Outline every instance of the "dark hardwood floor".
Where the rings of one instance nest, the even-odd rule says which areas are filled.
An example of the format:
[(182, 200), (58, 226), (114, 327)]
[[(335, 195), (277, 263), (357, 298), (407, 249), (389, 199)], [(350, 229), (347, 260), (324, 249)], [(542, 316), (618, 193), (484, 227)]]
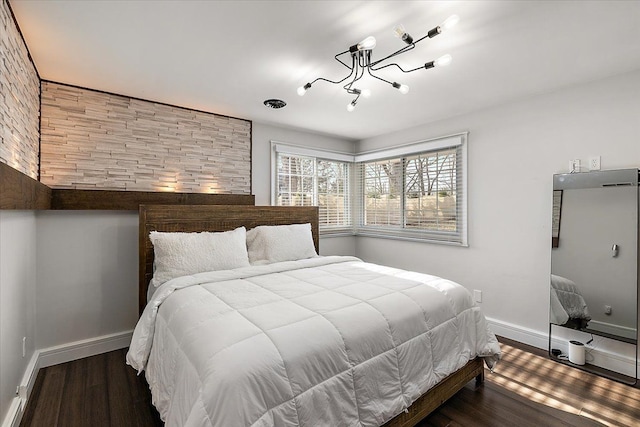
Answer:
[(164, 426), (151, 402), (151, 396), (144, 375), (137, 376), (135, 370), (124, 363), (127, 348), (41, 369), (38, 375), (20, 426), (48, 426), (80, 427), (121, 426), (125, 427), (146, 426)]
[[(640, 389), (614, 382), (549, 360), (545, 352), (502, 338), (503, 359), (492, 373), (487, 370), (484, 384), (476, 388), (474, 380), (421, 423), (419, 427), (436, 426), (492, 426), (544, 427), (552, 426), (640, 426)], [(151, 403), (150, 395), (144, 376), (136, 376), (135, 371), (124, 363), (126, 349), (112, 352), (46, 368), (40, 371), (21, 426), (113, 426), (142, 427), (163, 425)]]

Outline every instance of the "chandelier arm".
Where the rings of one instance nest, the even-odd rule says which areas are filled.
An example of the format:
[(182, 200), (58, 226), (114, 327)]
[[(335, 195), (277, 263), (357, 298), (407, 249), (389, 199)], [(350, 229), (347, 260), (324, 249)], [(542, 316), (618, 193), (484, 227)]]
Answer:
[(343, 82), (349, 78), (353, 73), (353, 72), (351, 73), (341, 80), (337, 81), (334, 81), (324, 78), (321, 77), (317, 78), (311, 82), (311, 84), (315, 84), (318, 81), (323, 81), (334, 84), (339, 84)]
[[(430, 35), (428, 34), (416, 40), (414, 40), (413, 45), (414, 45), (427, 38), (433, 38), (428, 36)], [(433, 31), (436, 29), (432, 30)], [(437, 26), (436, 28), (438, 28)]]
[(371, 51), (365, 51), (367, 52), (363, 52), (359, 59), (360, 59), (361, 66), (364, 68), (369, 66), (370, 62), (371, 55)]
[(393, 83), (387, 80), (377, 76), (370, 72), (372, 71), (368, 70), (368, 74), (372, 77), (382, 81), (393, 86)]
[(436, 35), (440, 34), (440, 27), (436, 27), (429, 32), (429, 33), (422, 37), (413, 41), (410, 45), (404, 47), (396, 51), (385, 57), (373, 62), (369, 65), (374, 66), (380, 63), (393, 57), (403, 53), (414, 48), (416, 44), (422, 41), (427, 38), (432, 38)]
[(351, 87), (347, 87), (351, 85), (350, 84), (346, 84), (348, 85), (343, 86), (343, 90), (344, 88), (346, 92), (350, 94), (356, 94), (360, 91), (357, 89), (352, 89)]
[(344, 89), (349, 93), (355, 93), (353, 88), (352, 90), (352, 85), (359, 80), (364, 76), (365, 69), (366, 67), (361, 66), (363, 67), (356, 67), (355, 71), (355, 75), (353, 80), (347, 84), (343, 86), (343, 90)]
[(413, 69), (408, 70), (404, 70), (399, 64), (395, 63), (391, 63), (377, 68), (370, 67), (372, 71), (376, 71), (389, 67), (394, 66), (401, 70), (404, 73), (409, 73), (425, 68), (424, 66), (417, 67)]
[[(325, 78), (319, 77), (312, 81), (311, 84), (312, 85), (318, 81), (323, 81), (334, 84), (339, 84), (343, 82), (353, 75), (355, 71), (357, 74), (357, 69), (354, 58), (352, 58), (352, 66), (350, 67), (347, 66), (351, 71), (347, 76), (340, 80), (336, 81), (330, 80)], [(339, 62), (343, 63), (344, 64), (343, 62), (339, 60)]]
[(355, 52), (354, 54), (353, 52), (351, 56), (352, 60), (352, 72), (349, 76), (353, 76), (353, 80), (352, 80), (343, 86), (343, 90), (344, 88), (348, 93), (352, 93), (352, 85), (358, 80), (358, 76), (359, 72), (361, 72), (362, 69), (359, 62), (359, 57), (357, 60)]
[(375, 61), (370, 63), (370, 66), (374, 66), (393, 57), (401, 54), (410, 50), (414, 49), (417, 42), (415, 42), (410, 45), (404, 47), (392, 53), (387, 56)]
[[(340, 59), (338, 57), (344, 54), (349, 52), (348, 50), (343, 52), (342, 52), (335, 55), (334, 58), (337, 61), (343, 65), (347, 68), (351, 70), (353, 70), (353, 62), (352, 60), (352, 65), (351, 67)], [(353, 60), (353, 56), (352, 54), (352, 58)]]
[(363, 65), (360, 70), (360, 74), (359, 75), (354, 81), (354, 82), (360, 80), (364, 75), (365, 74), (365, 70), (369, 70), (367, 69), (369, 68)]

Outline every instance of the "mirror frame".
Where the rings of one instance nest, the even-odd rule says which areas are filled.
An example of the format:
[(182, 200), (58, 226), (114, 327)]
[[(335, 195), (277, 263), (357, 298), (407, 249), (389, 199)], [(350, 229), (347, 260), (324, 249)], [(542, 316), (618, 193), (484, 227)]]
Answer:
[[(559, 362), (627, 384), (636, 384), (638, 375), (638, 310), (640, 303), (640, 274), (639, 270), (640, 250), (640, 192), (636, 191), (636, 252), (635, 281), (636, 287), (635, 320), (636, 339), (627, 339), (595, 330), (578, 328), (552, 323), (552, 312), (550, 306), (549, 315), (549, 345), (548, 350), (550, 358)], [(553, 327), (578, 331), (629, 344), (635, 346), (635, 378), (591, 364), (577, 365), (561, 358), (552, 352)], [(595, 171), (583, 173), (557, 174), (553, 176), (552, 241), (552, 252), (561, 245), (560, 233), (562, 214), (562, 207), (565, 190), (610, 187), (633, 186), (639, 189), (639, 169), (624, 169), (623, 170)], [(551, 261), (551, 272), (553, 272), (553, 266)]]

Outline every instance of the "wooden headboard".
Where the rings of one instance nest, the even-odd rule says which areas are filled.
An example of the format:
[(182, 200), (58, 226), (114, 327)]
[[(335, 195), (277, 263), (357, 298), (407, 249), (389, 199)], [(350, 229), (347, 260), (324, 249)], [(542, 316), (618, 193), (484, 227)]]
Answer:
[(206, 231), (215, 232), (228, 231), (243, 226), (248, 230), (260, 225), (278, 225), (310, 223), (316, 250), (319, 254), (319, 234), (318, 207), (282, 207), (260, 206), (202, 205), (140, 205), (139, 212), (139, 311), (141, 315), (147, 301), (147, 292), (150, 281), (153, 275), (153, 264), (154, 256), (153, 247), (149, 237), (150, 231), (171, 232), (191, 232)]

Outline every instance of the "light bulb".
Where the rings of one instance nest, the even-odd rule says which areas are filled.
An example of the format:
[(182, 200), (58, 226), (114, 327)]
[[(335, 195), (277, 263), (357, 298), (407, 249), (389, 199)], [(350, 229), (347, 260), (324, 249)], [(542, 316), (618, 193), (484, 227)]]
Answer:
[(354, 111), (356, 105), (356, 101), (354, 100), (348, 104), (347, 107), (347, 111), (350, 112)]
[(394, 35), (399, 38), (403, 38), (402, 37), (406, 32), (404, 26), (401, 24), (397, 24), (393, 29)]
[(361, 96), (363, 96), (365, 98), (369, 98), (371, 95), (371, 91), (368, 89), (363, 89), (361, 92)]
[(444, 31), (450, 29), (458, 23), (460, 19), (459, 16), (454, 14), (447, 18), (440, 26), (443, 32)]
[(405, 94), (407, 94), (409, 90), (409, 86), (402, 84), (396, 83), (398, 82), (393, 82), (392, 85), (394, 88), (398, 89), (400, 93)]
[(360, 50), (372, 50), (376, 45), (376, 40), (373, 36), (369, 36), (357, 44), (357, 49)]
[(408, 34), (402, 24), (398, 24), (398, 25), (394, 27), (393, 32), (394, 30), (394, 35), (404, 41), (408, 44), (412, 44), (413, 40), (412, 36)]
[(434, 65), (439, 67), (444, 66), (446, 66), (450, 64), (452, 60), (452, 56), (449, 54), (447, 54), (440, 57), (434, 61)]
[(297, 90), (297, 94), (300, 96), (304, 96), (309, 88), (311, 87), (311, 83), (308, 83), (303, 86), (299, 87)]
[(399, 38), (403, 38), (402, 37), (406, 32), (404, 26), (401, 24), (397, 24), (393, 29), (394, 35)]

